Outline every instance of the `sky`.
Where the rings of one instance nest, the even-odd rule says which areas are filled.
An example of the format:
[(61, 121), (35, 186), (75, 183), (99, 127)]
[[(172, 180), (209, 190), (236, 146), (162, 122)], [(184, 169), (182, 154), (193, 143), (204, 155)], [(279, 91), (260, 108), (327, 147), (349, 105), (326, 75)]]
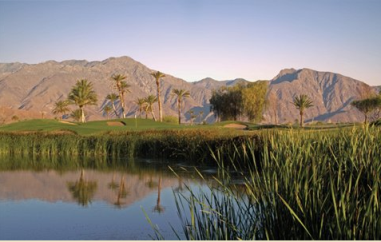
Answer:
[(186, 0), (17, 0), (0, 0), (0, 63), (19, 62), (33, 64), (53, 60), (59, 61), (75, 59), (93, 61), (106, 59), (110, 57), (128, 56), (153, 69), (190, 81), (196, 81), (209, 77), (219, 80), (231, 80), (237, 78), (244, 78), (251, 81), (273, 79), (282, 69), (289, 68), (299, 69), (304, 68), (339, 73), (373, 85), (381, 85), (381, 0)]

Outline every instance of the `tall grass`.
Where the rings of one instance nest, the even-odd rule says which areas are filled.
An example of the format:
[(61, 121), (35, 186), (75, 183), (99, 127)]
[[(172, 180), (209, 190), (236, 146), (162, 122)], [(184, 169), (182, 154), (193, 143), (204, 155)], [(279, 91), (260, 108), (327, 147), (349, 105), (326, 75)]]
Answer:
[(0, 132), (0, 154), (36, 155), (53, 156), (60, 155), (101, 156), (124, 157), (163, 158), (168, 159), (182, 159), (190, 161), (204, 161), (212, 159), (211, 158), (208, 146), (215, 150), (225, 147), (227, 149), (236, 143), (242, 142), (245, 135), (234, 133), (216, 131), (198, 130), (167, 130), (161, 131), (147, 130), (147, 131), (115, 133), (110, 132), (102, 135), (88, 136), (82, 136), (74, 134), (56, 134), (37, 132), (31, 132), (24, 134)]
[[(220, 184), (220, 188), (211, 188), (212, 192), (199, 195), (191, 192), (191, 197), (176, 196), (180, 216), (183, 221), (184, 232), (188, 239), (275, 239), (279, 240), (298, 239), (347, 239), (381, 239), (381, 206), (380, 202), (381, 182), (381, 130), (375, 127), (365, 127), (329, 132), (282, 131), (263, 133), (264, 146), (258, 152), (256, 144), (249, 140), (235, 147), (235, 151), (227, 158), (221, 154), (224, 150), (214, 151), (214, 156), (224, 174), (223, 178), (215, 180)], [(244, 161), (244, 167), (250, 167), (249, 174), (244, 180), (244, 193), (236, 193), (238, 185), (229, 185), (232, 178), (226, 168), (240, 172), (242, 164), (236, 160)]]

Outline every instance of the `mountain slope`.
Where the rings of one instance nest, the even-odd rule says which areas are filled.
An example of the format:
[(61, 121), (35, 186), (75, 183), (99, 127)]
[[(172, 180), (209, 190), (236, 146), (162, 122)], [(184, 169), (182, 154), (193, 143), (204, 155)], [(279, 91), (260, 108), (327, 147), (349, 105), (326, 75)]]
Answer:
[[(154, 79), (150, 74), (155, 71), (128, 57), (117, 57), (101, 61), (69, 60), (61, 62), (49, 61), (38, 64), (10, 63), (0, 64), (0, 108), (8, 111), (0, 112), (0, 122), (9, 122), (14, 114), (23, 119), (29, 118), (53, 117), (52, 110), (56, 101), (66, 99), (69, 92), (77, 80), (87, 79), (94, 84), (94, 88), (98, 95), (98, 106), (86, 107), (87, 120), (92, 120), (104, 118), (101, 110), (107, 104), (106, 95), (117, 90), (113, 90), (113, 82), (111, 78), (113, 74), (122, 74), (127, 76), (127, 83), (132, 86), (126, 96), (126, 108), (128, 117), (139, 116), (134, 100), (151, 94), (156, 96), (156, 85)], [(368, 93), (374, 93), (377, 88), (371, 88), (363, 82), (338, 74), (326, 72), (320, 72), (309, 69), (284, 69), (269, 82), (269, 93), (276, 105), (270, 105), (264, 116), (264, 123), (283, 123), (294, 122), (298, 117), (298, 112), (291, 103), (294, 96), (300, 94), (307, 94), (314, 102), (314, 107), (307, 110), (305, 116), (307, 121), (357, 122), (362, 120), (362, 114), (350, 105), (350, 101), (361, 98)], [(214, 121), (214, 117), (210, 110), (209, 100), (212, 94), (212, 90), (225, 86), (231, 86), (244, 79), (239, 79), (224, 81), (218, 81), (211, 78), (206, 78), (198, 82), (190, 83), (167, 74), (161, 79), (161, 86), (164, 116), (177, 116), (177, 108), (175, 100), (170, 93), (173, 88), (190, 90), (191, 97), (184, 100), (183, 107), (184, 111), (194, 110), (196, 116), (201, 110), (204, 117), (197, 117), (198, 121), (205, 120), (209, 122)], [(185, 114), (183, 120), (189, 120), (190, 114)], [(154, 111), (158, 116), (157, 104)]]
[[(294, 70), (296, 69), (284, 69), (275, 77), (270, 81), (269, 88), (269, 94), (276, 98), (276, 109), (277, 119), (279, 123), (293, 122), (299, 118), (299, 112), (292, 103), (293, 97), (300, 94), (307, 94), (313, 101), (314, 107), (308, 109), (305, 114), (306, 122), (310, 121), (353, 122), (362, 121), (363, 117), (359, 111), (349, 104), (354, 100), (364, 98), (368, 95), (375, 94), (375, 88), (371, 88), (366, 84), (357, 80), (339, 74), (327, 72), (321, 72), (308, 69)], [(274, 122), (274, 112), (268, 109), (265, 113), (265, 120), (268, 122)]]
[[(96, 61), (92, 62), (71, 60), (60, 62), (50, 61), (34, 65), (22, 64), (0, 64), (1, 77), (0, 84), (0, 106), (16, 109), (47, 112), (47, 117), (49, 117), (56, 101), (66, 99), (68, 93), (77, 80), (82, 79), (87, 79), (94, 83), (94, 88), (98, 95), (99, 104), (95, 107), (90, 107), (86, 108), (89, 120), (102, 118), (101, 109), (108, 103), (105, 99), (106, 95), (112, 92), (116, 92), (113, 88), (112, 75), (118, 73), (123, 74), (127, 76), (127, 83), (131, 85), (130, 92), (126, 96), (127, 111), (129, 116), (134, 116), (136, 109), (134, 102), (138, 97), (144, 97), (151, 94), (156, 95), (156, 85), (154, 80), (150, 73), (155, 71), (128, 57), (122, 57), (118, 58), (110, 58), (103, 61)], [(209, 113), (209, 107), (207, 107), (207, 103), (211, 95), (210, 89), (206, 89), (167, 74), (166, 77), (162, 78), (161, 87), (163, 95), (163, 107), (165, 115), (176, 115), (176, 107), (174, 98), (171, 95), (171, 90), (175, 88), (188, 89), (191, 93), (191, 98), (185, 99), (183, 110), (186, 111), (193, 107), (198, 107), (204, 110), (204, 119)]]

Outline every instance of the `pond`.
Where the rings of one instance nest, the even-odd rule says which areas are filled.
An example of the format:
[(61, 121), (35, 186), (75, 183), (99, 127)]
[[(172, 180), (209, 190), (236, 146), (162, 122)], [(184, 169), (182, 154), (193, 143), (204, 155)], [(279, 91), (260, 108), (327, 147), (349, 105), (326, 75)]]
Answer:
[[(39, 167), (39, 169), (24, 169), (16, 168), (0, 170), (0, 240), (144, 240), (154, 238), (154, 231), (148, 221), (147, 217), (158, 227), (165, 239), (178, 239), (171, 227), (178, 232), (180, 239), (185, 239), (177, 212), (174, 193), (188, 193), (184, 186), (188, 186), (195, 192), (202, 190), (207, 190), (206, 180), (197, 179), (194, 170), (191, 166), (184, 168), (181, 164), (171, 165), (176, 172), (176, 176), (166, 162), (151, 160), (134, 160), (133, 165), (115, 169), (97, 169), (81, 168), (65, 170)], [(206, 167), (200, 167), (201, 171), (208, 175), (214, 174), (217, 170)], [(190, 172), (185, 172), (186, 168)]]

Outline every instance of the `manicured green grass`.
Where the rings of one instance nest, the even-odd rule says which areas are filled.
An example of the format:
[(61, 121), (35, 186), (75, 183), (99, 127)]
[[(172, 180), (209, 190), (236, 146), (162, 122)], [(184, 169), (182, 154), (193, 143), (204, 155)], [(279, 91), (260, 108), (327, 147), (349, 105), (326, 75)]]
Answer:
[[(172, 130), (195, 129), (204, 129), (208, 128), (215, 129), (219, 126), (205, 125), (196, 125), (190, 126), (156, 122), (150, 119), (120, 119), (96, 121), (93, 121), (81, 124), (82, 123), (74, 123), (68, 124), (57, 120), (45, 119), (36, 119), (34, 120), (29, 120), (17, 122), (2, 126), (0, 126), (0, 132), (33, 131), (45, 132), (58, 131), (70, 131), (82, 135), (92, 135), (101, 134), (107, 132), (120, 132), (133, 131), (156, 130)], [(125, 126), (111, 126), (107, 124), (109, 122), (124, 122)]]

